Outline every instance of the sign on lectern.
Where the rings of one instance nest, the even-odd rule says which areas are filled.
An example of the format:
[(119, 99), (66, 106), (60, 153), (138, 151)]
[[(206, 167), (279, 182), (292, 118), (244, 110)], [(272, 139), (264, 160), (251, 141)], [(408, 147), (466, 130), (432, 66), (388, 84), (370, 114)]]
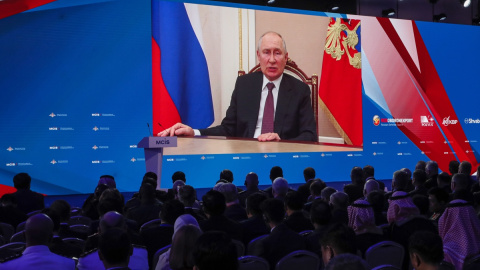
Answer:
[(145, 159), (146, 169), (147, 172), (155, 172), (158, 177), (157, 185), (157, 189), (159, 189), (161, 184), (162, 160), (163, 156), (163, 147), (177, 147), (177, 137), (144, 137), (137, 145), (138, 148), (144, 148)]

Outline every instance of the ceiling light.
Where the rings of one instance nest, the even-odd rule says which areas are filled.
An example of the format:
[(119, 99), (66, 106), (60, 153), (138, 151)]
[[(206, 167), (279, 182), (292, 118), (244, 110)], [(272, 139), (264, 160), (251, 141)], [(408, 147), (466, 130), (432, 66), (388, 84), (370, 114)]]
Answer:
[(442, 14), (434, 15), (433, 17), (433, 21), (436, 22), (442, 21), (446, 20), (447, 16), (445, 13), (440, 13)]
[(386, 9), (382, 11), (382, 16), (385, 17), (391, 17), (395, 15), (396, 13), (395, 9), (391, 8), (387, 9)]
[(466, 7), (470, 6), (471, 2), (471, 0), (459, 0), (462, 5), (466, 8)]

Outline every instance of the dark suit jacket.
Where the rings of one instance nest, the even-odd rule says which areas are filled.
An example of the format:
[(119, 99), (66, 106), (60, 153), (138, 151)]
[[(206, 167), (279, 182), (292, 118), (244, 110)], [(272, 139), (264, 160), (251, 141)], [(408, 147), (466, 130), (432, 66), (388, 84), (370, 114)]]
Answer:
[(310, 230), (314, 230), (314, 228), (309, 218), (308, 218), (304, 215), (303, 211), (299, 211), (293, 213), (284, 220), (285, 225), (286, 225), (292, 230), (298, 233), (303, 231)]
[(306, 202), (307, 204), (308, 198), (311, 194), (310, 193), (310, 187), (313, 182), (314, 182), (312, 178), (305, 183), (301, 185), (297, 188), (298, 193), (301, 194), (303, 201), (304, 205)]
[(29, 190), (23, 189), (19, 189), (13, 194), (16, 198), (17, 204), (17, 208), (21, 210), (23, 213), (27, 214), (33, 211), (40, 210), (44, 208), (45, 208), (44, 201), (44, 197), (42, 194)]
[(253, 216), (241, 222), (240, 223), (244, 229), (244, 235), (245, 243), (248, 245), (249, 242), (255, 238), (270, 233), (270, 229), (266, 225), (262, 215), (256, 215), (258, 216)]
[(227, 207), (224, 213), (225, 217), (237, 222), (240, 222), (244, 220), (248, 219), (248, 217), (244, 208), (239, 204), (234, 204)]
[[(278, 134), (282, 140), (313, 141), (318, 141), (313, 110), (311, 105), (310, 90), (306, 84), (288, 74), (284, 74), (280, 84), (275, 114), (274, 127), (274, 132)], [(231, 102), (225, 117), (222, 121), (221, 125), (206, 129), (200, 129), (201, 135), (253, 138), (258, 117), (263, 79), (263, 74), (260, 72), (257, 72), (238, 77), (231, 99)]]
[(281, 223), (274, 228), (268, 236), (261, 240), (259, 244), (255, 246), (255, 250), (252, 251), (252, 255), (258, 256), (266, 259), (269, 263), (271, 269), (275, 269), (276, 263), (282, 258), (288, 254), (294, 251), (299, 250), (304, 250), (306, 246), (303, 237), (289, 229), (285, 224)]
[(199, 222), (200, 227), (203, 232), (212, 231), (222, 231), (227, 233), (231, 238), (244, 242), (243, 227), (238, 223), (232, 220), (227, 218), (223, 215), (216, 216), (211, 216), (209, 219)]

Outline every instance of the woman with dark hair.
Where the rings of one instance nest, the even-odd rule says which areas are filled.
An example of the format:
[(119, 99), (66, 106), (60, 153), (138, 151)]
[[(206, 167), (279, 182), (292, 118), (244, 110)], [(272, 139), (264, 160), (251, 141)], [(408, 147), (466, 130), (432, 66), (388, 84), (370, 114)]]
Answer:
[(157, 270), (180, 270), (193, 269), (194, 263), (192, 252), (195, 244), (198, 238), (202, 233), (199, 227), (198, 223), (194, 217), (188, 214), (184, 214), (177, 218), (174, 225), (174, 232), (170, 249), (161, 255), (155, 268)]

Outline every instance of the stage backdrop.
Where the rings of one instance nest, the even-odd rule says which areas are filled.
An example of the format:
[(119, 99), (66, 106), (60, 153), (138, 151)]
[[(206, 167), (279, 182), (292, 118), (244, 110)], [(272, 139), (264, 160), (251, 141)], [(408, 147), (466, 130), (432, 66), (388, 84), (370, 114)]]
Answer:
[[(198, 1), (188, 4), (176, 1), (141, 1), (58, 0), (0, 20), (0, 97), (3, 103), (0, 109), (0, 184), (11, 186), (13, 174), (27, 171), (33, 178), (32, 189), (48, 194), (68, 194), (92, 192), (101, 173), (115, 176), (120, 191), (137, 191), (144, 171), (143, 151), (136, 148), (136, 143), (143, 137), (156, 132), (178, 120), (190, 123), (197, 128), (220, 122), (228, 105), (238, 69), (247, 70), (255, 65), (256, 38), (267, 28), (285, 33), (290, 57), (310, 75), (315, 74), (324, 75), (326, 41), (329, 29), (341, 18), (346, 27), (336, 29), (343, 59), (355, 58), (361, 64), (361, 85), (352, 90), (361, 111), (349, 110), (343, 112), (341, 122), (329, 108), (338, 125), (349, 122), (358, 127), (344, 126), (357, 145), (364, 145), (361, 152), (287, 153), (269, 153), (165, 156), (162, 187), (171, 187), (170, 175), (179, 169), (186, 173), (188, 183), (196, 187), (212, 187), (225, 167), (233, 171), (236, 184), (242, 185), (245, 174), (253, 170), (260, 175), (260, 184), (269, 184), (268, 171), (274, 165), (283, 166), (286, 179), (293, 183), (303, 182), (302, 170), (309, 166), (315, 168), (319, 177), (328, 182), (348, 180), (352, 166), (374, 165), (377, 179), (389, 179), (395, 170), (405, 167), (413, 169), (418, 160), (437, 160), (442, 170), (447, 170), (449, 160), (469, 160), (476, 168), (480, 128), (480, 116), (474, 102), (479, 98), (475, 68), (480, 59), (474, 48), (480, 41), (480, 28), (475, 27), (280, 9)], [(320, 85), (330, 79), (331, 91), (336, 91), (353, 77), (350, 71), (332, 81), (330, 76), (320, 78)], [(199, 97), (192, 96), (190, 79), (198, 82)], [(325, 104), (342, 102), (320, 94), (321, 101)], [(274, 28), (281, 22), (290, 21), (293, 26)], [(177, 40), (165, 39), (166, 34), (177, 36)], [(158, 99), (168, 93), (170, 100)], [(301, 28), (311, 27), (305, 34)]]

